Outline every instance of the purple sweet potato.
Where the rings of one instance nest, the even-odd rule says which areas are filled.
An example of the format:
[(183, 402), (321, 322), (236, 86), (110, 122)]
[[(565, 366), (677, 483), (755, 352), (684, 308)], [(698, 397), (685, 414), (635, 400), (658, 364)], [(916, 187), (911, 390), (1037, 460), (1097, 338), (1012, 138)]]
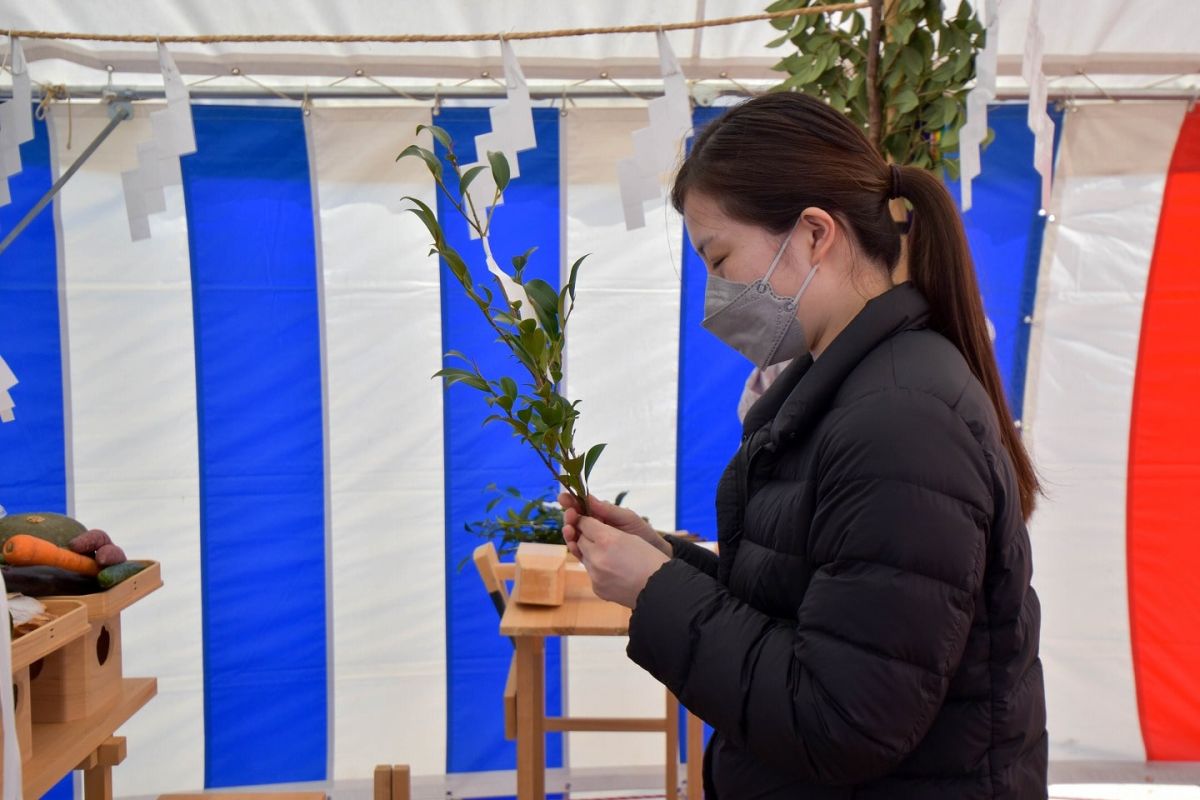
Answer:
[(69, 541), (69, 548), (76, 553), (90, 555), (104, 546), (113, 543), (107, 532), (97, 529), (91, 529)]
[(126, 561), (126, 556), (122, 549), (116, 545), (111, 543), (107, 543), (100, 547), (95, 553), (95, 561), (102, 567), (106, 567), (120, 564)]

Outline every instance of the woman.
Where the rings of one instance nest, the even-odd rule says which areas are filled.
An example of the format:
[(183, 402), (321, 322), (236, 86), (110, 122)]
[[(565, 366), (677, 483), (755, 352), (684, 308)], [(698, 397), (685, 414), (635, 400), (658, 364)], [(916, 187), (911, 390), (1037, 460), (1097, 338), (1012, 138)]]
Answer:
[[(600, 595), (633, 608), (628, 653), (716, 730), (706, 756), (706, 793), (719, 798), (1045, 798), (1047, 745), (1042, 674), (1038, 654), (1039, 619), (1026, 526), (1038, 489), (1035, 472), (1008, 415), (961, 220), (941, 181), (921, 169), (888, 166), (858, 129), (841, 114), (804, 94), (782, 93), (755, 98), (727, 112), (699, 135), (675, 182), (672, 199), (709, 270), (704, 326), (760, 367), (794, 359), (745, 417), (743, 442), (720, 482), (716, 498), (721, 556), (656, 533), (632, 511), (595, 501), (587, 518), (565, 495), (567, 544), (582, 559)], [(907, 282), (893, 284), (902, 242), (887, 206), (897, 196), (911, 204)]]

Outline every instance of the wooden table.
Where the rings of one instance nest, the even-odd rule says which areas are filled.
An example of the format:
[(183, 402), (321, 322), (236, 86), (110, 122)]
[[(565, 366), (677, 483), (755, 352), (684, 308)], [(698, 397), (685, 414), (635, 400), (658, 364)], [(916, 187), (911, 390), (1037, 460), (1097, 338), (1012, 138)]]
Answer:
[[(635, 720), (573, 717), (569, 720), (547, 719), (545, 713), (545, 678), (544, 639), (549, 636), (627, 636), (631, 610), (600, 599), (593, 593), (587, 574), (579, 563), (569, 563), (567, 567), (567, 586), (563, 605), (555, 607), (532, 606), (509, 601), (500, 624), (500, 634), (513, 638), (516, 647), (517, 759), (518, 800), (543, 800), (545, 796), (545, 733), (565, 730), (610, 731), (644, 730), (654, 732), (678, 726), (678, 702), (668, 703), (667, 717)], [(699, 720), (689, 715), (688, 736), (689, 754), (687, 766), (688, 798), (701, 798), (701, 728)], [(675, 798), (674, 774), (668, 766), (667, 798)], [(668, 765), (678, 764), (678, 751), (667, 753)]]

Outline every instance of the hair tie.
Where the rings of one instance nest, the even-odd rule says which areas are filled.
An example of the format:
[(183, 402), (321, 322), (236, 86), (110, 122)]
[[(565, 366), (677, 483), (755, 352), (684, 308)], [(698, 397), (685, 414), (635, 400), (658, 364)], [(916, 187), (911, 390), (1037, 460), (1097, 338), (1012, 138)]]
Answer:
[(901, 169), (897, 164), (890, 165), (891, 179), (891, 185), (889, 199), (894, 199), (902, 196), (902, 192), (900, 187), (901, 181)]

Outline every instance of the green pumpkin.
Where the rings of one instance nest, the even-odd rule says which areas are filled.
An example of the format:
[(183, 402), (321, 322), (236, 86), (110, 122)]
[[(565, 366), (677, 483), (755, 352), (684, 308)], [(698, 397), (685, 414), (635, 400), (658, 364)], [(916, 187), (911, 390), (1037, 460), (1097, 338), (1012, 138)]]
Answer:
[(28, 512), (0, 517), (0, 547), (11, 536), (19, 534), (28, 534), (53, 543), (61, 547), (67, 547), (70, 541), (87, 530), (86, 526), (67, 516), (51, 512)]

